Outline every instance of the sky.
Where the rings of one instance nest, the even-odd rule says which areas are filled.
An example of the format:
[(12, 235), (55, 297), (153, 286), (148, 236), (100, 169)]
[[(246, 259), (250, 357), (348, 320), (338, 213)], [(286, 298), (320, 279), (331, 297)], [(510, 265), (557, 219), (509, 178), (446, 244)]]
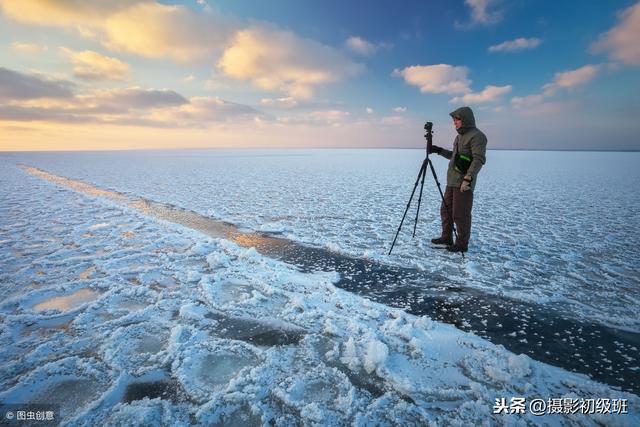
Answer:
[(196, 0), (179, 2), (144, 0), (0, 0), (0, 151), (220, 148), (424, 147), (424, 122), (434, 122), (434, 144), (450, 147), (456, 133), (448, 113), (465, 104), (474, 110), (478, 127), (487, 135), (491, 149), (640, 150), (640, 14), (640, 1), (428, 0), (417, 1), (307, 0)]

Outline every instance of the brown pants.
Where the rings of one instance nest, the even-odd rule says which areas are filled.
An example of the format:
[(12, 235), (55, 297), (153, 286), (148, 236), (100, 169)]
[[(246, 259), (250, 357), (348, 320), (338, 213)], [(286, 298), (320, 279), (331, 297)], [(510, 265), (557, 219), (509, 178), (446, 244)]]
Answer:
[[(461, 192), (459, 188), (447, 186), (444, 195), (444, 203), (442, 203), (440, 209), (442, 224), (442, 238), (452, 238), (453, 224), (455, 222), (457, 234), (457, 239), (455, 243), (466, 249), (468, 246), (471, 228), (471, 214), (473, 202), (473, 191), (469, 191)], [(452, 222), (451, 214), (454, 217)]]

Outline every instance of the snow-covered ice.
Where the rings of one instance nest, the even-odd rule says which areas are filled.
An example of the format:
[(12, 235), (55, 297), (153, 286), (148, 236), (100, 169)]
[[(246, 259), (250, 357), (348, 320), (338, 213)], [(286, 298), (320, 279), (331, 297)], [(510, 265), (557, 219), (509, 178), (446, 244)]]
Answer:
[[(65, 423), (72, 425), (120, 424), (287, 425), (456, 425), (537, 423), (541, 419), (532, 415), (492, 414), (498, 398), (628, 398), (630, 415), (547, 415), (542, 419), (550, 425), (638, 425), (640, 399), (576, 374), (518, 355), (454, 327), (364, 299), (334, 287), (335, 273), (306, 273), (223, 239), (214, 239), (184, 227), (150, 218), (107, 199), (87, 196), (47, 182), (16, 168), (16, 157), (4, 158), (0, 174), (0, 283), (2, 331), (0, 402), (60, 404)], [(367, 162), (346, 151), (332, 162), (309, 155), (284, 156), (286, 167), (265, 177), (270, 158), (240, 153), (240, 170), (250, 165), (256, 168), (244, 181), (230, 166), (229, 152), (216, 161), (196, 155), (189, 160), (193, 170), (164, 153), (153, 153), (161, 159), (136, 170), (124, 154), (107, 154), (76, 165), (58, 154), (20, 155), (19, 161), (109, 188), (197, 210), (208, 200), (210, 214), (248, 227), (277, 229), (290, 237), (355, 253), (366, 246), (370, 257), (381, 258), (408, 196), (411, 172), (384, 165), (389, 158), (402, 164), (406, 152), (393, 152)], [(600, 296), (615, 292), (606, 287), (616, 283), (630, 292), (605, 302), (591, 296), (579, 312), (597, 320), (596, 308), (606, 308), (605, 321), (632, 329), (637, 327), (637, 277), (633, 272), (638, 258), (632, 259), (637, 232), (617, 235), (632, 253), (624, 253), (603, 237), (616, 227), (602, 226), (603, 241), (587, 245), (565, 241), (576, 231), (567, 218), (548, 215), (558, 222), (559, 230), (535, 247), (544, 230), (532, 229), (525, 238), (518, 235), (539, 218), (504, 212), (502, 219), (484, 212), (490, 199), (479, 196), (477, 249), (469, 255), (474, 260), (461, 269), (451, 258), (405, 239), (390, 262), (405, 263), (452, 275), (454, 280), (482, 288), (490, 283), (513, 296), (538, 283), (546, 288), (534, 292), (562, 294), (551, 299), (573, 307), (580, 298), (572, 293), (592, 275), (601, 274), (590, 289)], [(497, 222), (513, 217), (515, 230), (509, 236), (525, 244), (505, 249), (497, 244)], [(591, 249), (611, 252), (601, 265), (586, 258)], [(419, 235), (429, 236), (435, 223), (426, 220), (419, 223)], [(554, 252), (553, 238), (568, 243), (567, 254)], [(599, 215), (597, 206), (583, 216), (583, 227)], [(604, 204), (615, 209), (622, 202), (612, 195)], [(549, 171), (537, 177), (559, 186)], [(628, 210), (632, 223), (638, 224), (637, 210)], [(368, 226), (356, 226), (361, 216), (369, 218)], [(109, 160), (122, 174), (107, 171)], [(504, 183), (506, 192), (515, 191), (515, 183)], [(496, 184), (488, 170), (486, 187)], [(331, 184), (312, 179), (331, 176)], [(550, 284), (535, 276), (544, 271)], [(516, 265), (501, 269), (506, 259)]]
[[(487, 164), (480, 175), (474, 202), (474, 220), (469, 261), (461, 264), (457, 258), (432, 250), (429, 239), (439, 234), (439, 194), (430, 174), (426, 181), (416, 239), (410, 239), (414, 216), (410, 213), (391, 257), (386, 256), (402, 215), (424, 155), (424, 150), (212, 150), (91, 153), (19, 153), (2, 156), (11, 163), (23, 162), (51, 173), (91, 183), (103, 188), (178, 206), (249, 229), (279, 233), (290, 239), (357, 256), (417, 268), (446, 277), (452, 283), (511, 298), (558, 306), (576, 317), (639, 333), (640, 279), (638, 273), (640, 253), (640, 199), (628, 192), (623, 184), (640, 181), (640, 153), (489, 151)], [(442, 183), (446, 178), (446, 161), (435, 155), (434, 163)]]

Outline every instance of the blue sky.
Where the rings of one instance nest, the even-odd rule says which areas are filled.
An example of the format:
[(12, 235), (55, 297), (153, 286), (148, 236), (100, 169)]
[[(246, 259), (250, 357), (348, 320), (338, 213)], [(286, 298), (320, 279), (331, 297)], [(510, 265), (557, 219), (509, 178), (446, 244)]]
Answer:
[(476, 113), (479, 127), (488, 135), (490, 148), (539, 149), (640, 149), (640, 126), (631, 118), (640, 106), (640, 1), (515, 1), (497, 0), (374, 2), (355, 1), (233, 0), (172, 2), (147, 0), (82, 1), (0, 0), (0, 133), (0, 150), (231, 147), (415, 147), (423, 145), (422, 126), (426, 120), (435, 122), (436, 142), (447, 146), (455, 135), (447, 113), (460, 106), (469, 104)]

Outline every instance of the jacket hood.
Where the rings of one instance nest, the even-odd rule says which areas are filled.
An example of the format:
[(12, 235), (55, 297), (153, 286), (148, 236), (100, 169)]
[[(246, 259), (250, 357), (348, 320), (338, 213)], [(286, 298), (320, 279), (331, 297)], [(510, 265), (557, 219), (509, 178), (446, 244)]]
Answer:
[(462, 120), (462, 125), (458, 131), (459, 133), (463, 133), (468, 130), (476, 127), (474, 114), (470, 107), (465, 106), (457, 109), (449, 114), (453, 118), (458, 118)]

